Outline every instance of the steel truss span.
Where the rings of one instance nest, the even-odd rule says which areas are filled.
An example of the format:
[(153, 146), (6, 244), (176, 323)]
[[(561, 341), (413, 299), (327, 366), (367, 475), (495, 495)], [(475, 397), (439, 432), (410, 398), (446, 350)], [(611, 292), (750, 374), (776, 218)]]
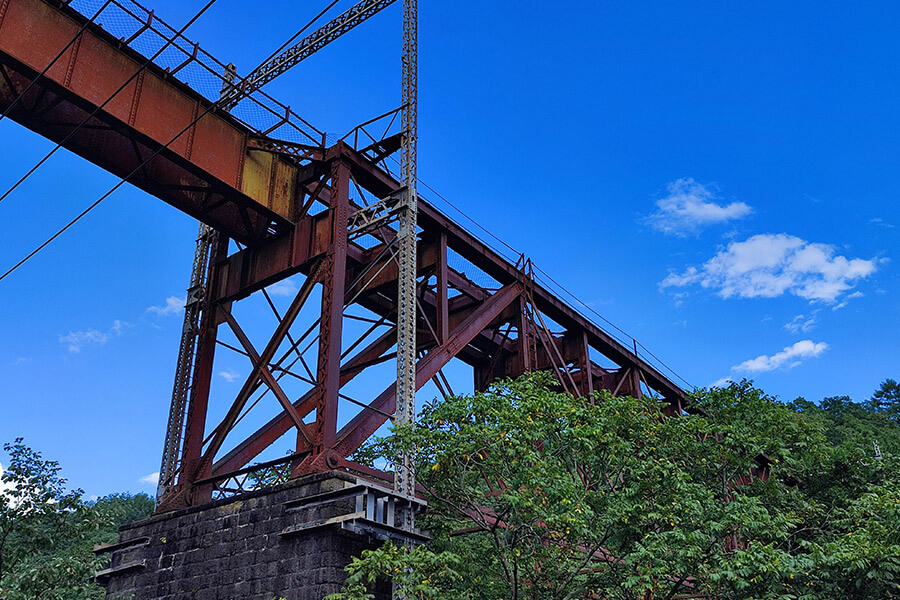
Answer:
[[(139, 12), (134, 3), (111, 2), (109, 7), (128, 7), (134, 26), (126, 36), (94, 25), (68, 4), (49, 0), (0, 0), (0, 110), (10, 109), (8, 117), (65, 147), (121, 177), (160, 151), (128, 181), (203, 222), (218, 233), (203, 233), (209, 247), (198, 254), (204, 273), (193, 273), (190, 311), (185, 323), (197, 337), (180, 351), (179, 364), (193, 365), (175, 384), (184, 420), (170, 421), (159, 510), (170, 510), (233, 494), (252, 484), (338, 468), (391, 483), (392, 476), (351, 461), (352, 454), (395, 414), (398, 402), (395, 375), (380, 367), (397, 361), (398, 294), (409, 188), (416, 174), (393, 175), (387, 161), (407, 145), (404, 105), (356, 128), (335, 144), (289, 110), (255, 89), (226, 111), (211, 106), (235, 79), (230, 70), (184, 39), (173, 45), (178, 54), (148, 66), (81, 128), (75, 128), (147, 61), (136, 49), (147, 35), (164, 38), (173, 31), (155, 18)], [(672, 414), (682, 413), (685, 393), (664, 375), (534, 279), (527, 259), (511, 263), (418, 195), (414, 276), (415, 390), (432, 381), (441, 393), (452, 393), (453, 382), (443, 371), (452, 360), (470, 366), (475, 389), (484, 389), (495, 380), (539, 369), (555, 373), (560, 389), (581, 397), (603, 388), (618, 394), (658, 396)], [(248, 361), (249, 376), (228, 400), (211, 391), (217, 353), (238, 352)], [(290, 303), (279, 308), (264, 288), (291, 277), (298, 283)], [(271, 312), (273, 326), (265, 337), (247, 324), (245, 305)], [(366, 373), (365, 381), (384, 381), (361, 395), (350, 383)], [(202, 70), (216, 80), (199, 90), (190, 74)], [(245, 415), (258, 415), (270, 412), (248, 432)], [(173, 135), (185, 128), (185, 133), (170, 144)], [(289, 436), (289, 453), (280, 445)]]

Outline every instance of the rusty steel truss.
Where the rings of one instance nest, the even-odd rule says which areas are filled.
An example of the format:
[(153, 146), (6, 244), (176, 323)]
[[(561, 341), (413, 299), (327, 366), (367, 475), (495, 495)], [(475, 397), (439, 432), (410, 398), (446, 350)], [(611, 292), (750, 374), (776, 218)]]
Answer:
[[(69, 3), (52, 0), (0, 0), (0, 109), (21, 124), (119, 176), (131, 175), (127, 181), (205, 223), (202, 238), (210, 242), (193, 277), (185, 326), (195, 334), (180, 350), (179, 365), (193, 365), (175, 381), (183, 419), (169, 422), (159, 511), (192, 505), (276, 478), (334, 469), (393, 483), (393, 476), (352, 461), (353, 453), (387, 422), (412, 416), (398, 412), (398, 385), (392, 376), (360, 398), (350, 396), (345, 386), (381, 365), (398, 363), (415, 391), (432, 381), (442, 393), (453, 393), (445, 369), (452, 360), (470, 366), (475, 389), (483, 389), (498, 379), (537, 370), (554, 372), (561, 388), (577, 398), (603, 388), (617, 394), (658, 396), (672, 415), (681, 413), (685, 393), (666, 376), (535, 279), (529, 260), (510, 261), (416, 194), (414, 106), (415, 69), (406, 73), (403, 105), (359, 126), (335, 142), (254, 85), (237, 85), (233, 66), (220, 63), (130, 0), (114, 0), (105, 8), (133, 25), (124, 35), (93, 24)], [(226, 399), (211, 392), (218, 352), (242, 353), (251, 369), (237, 393)], [(261, 297), (275, 324), (265, 338), (249, 330), (239, 307)], [(145, 67), (139, 44), (149, 36), (172, 41), (172, 50)], [(299, 283), (288, 306), (277, 307), (265, 288), (291, 277)], [(270, 418), (248, 433), (235, 433), (250, 408), (269, 410)], [(291, 435), (290, 453), (260, 463), (260, 457), (285, 435)], [(398, 348), (398, 326), (414, 330), (414, 348)], [(397, 292), (406, 271), (412, 306), (402, 306)], [(228, 97), (227, 107), (217, 105), (220, 93)], [(128, 82), (110, 102), (109, 95)]]

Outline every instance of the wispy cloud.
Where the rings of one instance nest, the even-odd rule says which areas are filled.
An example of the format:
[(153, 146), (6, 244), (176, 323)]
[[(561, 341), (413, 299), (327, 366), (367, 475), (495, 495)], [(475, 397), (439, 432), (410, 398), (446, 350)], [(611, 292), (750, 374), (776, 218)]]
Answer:
[(744, 202), (734, 202), (727, 204), (719, 203), (714, 186), (698, 183), (692, 178), (681, 178), (667, 185), (668, 195), (656, 202), (657, 211), (644, 219), (653, 228), (663, 233), (683, 236), (697, 232), (705, 226), (723, 223), (745, 217), (752, 213), (752, 208)]
[(770, 298), (791, 294), (812, 301), (837, 302), (858, 280), (866, 278), (876, 271), (879, 259), (848, 259), (843, 256), (835, 256), (835, 247), (827, 244), (813, 243), (785, 234), (758, 234), (742, 242), (733, 242), (699, 267), (692, 266), (681, 273), (670, 273), (660, 284), (661, 289), (672, 287), (679, 288), (697, 284), (706, 289), (713, 289), (722, 298), (740, 297), (745, 298), (765, 297)]
[(845, 296), (844, 300), (832, 307), (832, 311), (836, 311), (843, 308), (847, 306), (849, 300), (863, 297), (865, 295), (861, 292), (857, 291)]
[(286, 279), (277, 282), (265, 288), (268, 293), (274, 296), (294, 296), (297, 292), (299, 288), (296, 285), (291, 279)]
[(690, 294), (686, 292), (677, 292), (672, 295), (675, 307), (679, 307), (683, 305), (685, 300)]
[(69, 353), (79, 353), (84, 346), (89, 345), (103, 345), (108, 341), (109, 335), (92, 328), (87, 330), (74, 332), (70, 331), (67, 335), (59, 335), (59, 342), (66, 345)]
[(790, 369), (800, 365), (805, 359), (818, 357), (826, 351), (830, 346), (824, 342), (815, 343), (811, 340), (802, 340), (790, 346), (786, 347), (781, 351), (770, 356), (766, 355), (761, 355), (732, 367), (733, 371), (754, 373), (769, 372), (783, 367)]
[(9, 366), (19, 366), (29, 362), (32, 360), (30, 357), (19, 357), (12, 361), (13, 362), (8, 363)]
[(221, 371), (217, 374), (224, 379), (229, 383), (232, 383), (240, 378), (241, 374), (236, 372), (230, 368), (225, 370)]
[(818, 311), (813, 311), (809, 316), (802, 314), (797, 315), (789, 322), (783, 325), (783, 328), (791, 333), (796, 334), (800, 332), (808, 332), (815, 328), (817, 321), (817, 316)]
[(115, 335), (120, 335), (127, 329), (133, 327), (133, 324), (128, 322), (123, 321), (116, 319), (118, 320), (114, 320), (113, 324), (110, 330), (111, 333)]
[(161, 306), (151, 306), (146, 309), (146, 312), (160, 316), (167, 316), (181, 313), (184, 309), (185, 299), (175, 296), (171, 296), (166, 299), (165, 304)]
[(892, 224), (885, 221), (881, 218), (872, 218), (869, 222), (878, 226), (886, 228), (895, 228), (895, 225)]
[(139, 479), (140, 483), (148, 485), (158, 485), (160, 477), (160, 472), (154, 472), (156, 473), (151, 473)]
[(728, 376), (721, 378), (713, 383), (708, 387), (712, 388), (723, 388), (734, 382), (732, 378)]
[(68, 352), (73, 354), (78, 353), (86, 346), (102, 346), (112, 337), (118, 336), (122, 334), (124, 330), (132, 326), (133, 324), (116, 319), (113, 323), (108, 331), (104, 332), (91, 328), (81, 331), (70, 331), (65, 335), (58, 335), (59, 343), (66, 345)]

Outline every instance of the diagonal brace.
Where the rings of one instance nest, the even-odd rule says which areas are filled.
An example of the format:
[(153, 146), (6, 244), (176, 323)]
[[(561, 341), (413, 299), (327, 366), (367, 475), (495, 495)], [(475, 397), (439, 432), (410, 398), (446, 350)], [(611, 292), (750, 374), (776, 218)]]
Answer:
[(220, 424), (216, 429), (216, 433), (199, 463), (194, 479), (199, 479), (209, 474), (205, 472), (209, 469), (216, 454), (221, 447), (227, 434), (231, 431), (240, 413), (256, 386), (261, 374), (262, 367), (269, 364), (319, 279), (322, 268), (322, 262), (320, 262), (304, 283), (298, 292), (263, 352), (259, 356), (259, 360), (242, 387), (236, 399)]
[[(521, 283), (515, 282), (503, 287), (471, 314), (456, 328), (446, 342), (431, 350), (416, 363), (415, 376), (416, 389), (420, 388), (456, 355), (508, 306), (519, 297), (522, 291)], [(392, 384), (379, 395), (369, 406), (374, 410), (364, 410), (358, 414), (338, 432), (336, 450), (343, 457), (349, 456), (387, 420), (382, 414), (395, 412), (397, 399), (396, 385)]]
[(300, 415), (275, 378), (266, 364), (261, 363), (261, 358), (244, 331), (230, 313), (225, 313), (225, 320), (247, 353), (253, 364), (254, 370), (258, 371), (260, 378), (269, 387), (291, 419), (296, 427), (308, 444), (313, 442)]

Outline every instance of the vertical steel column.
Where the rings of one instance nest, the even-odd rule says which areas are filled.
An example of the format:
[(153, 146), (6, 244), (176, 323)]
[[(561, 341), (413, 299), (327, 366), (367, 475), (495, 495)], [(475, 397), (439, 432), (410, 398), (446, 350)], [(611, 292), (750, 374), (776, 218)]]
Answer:
[(529, 339), (530, 331), (530, 325), (528, 315), (527, 301), (524, 294), (519, 298), (518, 305), (518, 326), (519, 332), (518, 343), (519, 361), (521, 370), (520, 375), (531, 371), (533, 367), (532, 365), (531, 346)]
[(349, 166), (339, 158), (331, 164), (331, 185), (332, 243), (327, 256), (322, 278), (322, 295), (317, 380), (320, 390), (319, 399), (316, 410), (316, 429), (314, 439), (314, 455), (320, 455), (334, 447), (337, 429), (337, 412), (339, 399), (342, 333), (343, 303), (345, 294), (346, 262), (348, 242), (347, 228), (349, 213)]
[(581, 338), (581, 367), (583, 380), (582, 381), (582, 394), (589, 397), (593, 394), (594, 390), (592, 368), (592, 362), (590, 356), (590, 347), (587, 332), (583, 331)]
[[(202, 305), (202, 313), (196, 358), (186, 419), (184, 440), (182, 454), (182, 467), (179, 477), (179, 483), (190, 495), (193, 482), (202, 477), (197, 471), (202, 453), (216, 344), (218, 325), (217, 305), (212, 301), (213, 293), (206, 293)], [(217, 284), (217, 262), (227, 255), (229, 238), (215, 231), (211, 231), (210, 252), (207, 280), (207, 290), (213, 289)], [(191, 498), (185, 496), (186, 502), (191, 502)]]
[[(405, 206), (400, 216), (399, 227), (398, 327), (398, 345), (395, 423), (413, 423), (415, 416), (416, 369), (416, 310), (417, 164), (417, 0), (404, 0), (403, 21), (403, 73), (402, 77), (403, 125), (403, 135), (401, 149), (401, 179), (406, 191)], [(413, 497), (415, 490), (414, 476), (409, 456), (398, 456), (394, 483), (395, 491), (404, 496)], [(411, 510), (406, 510), (400, 525), (410, 530), (413, 526), (413, 516)]]
[(437, 320), (436, 332), (438, 335), (438, 344), (442, 344), (446, 342), (449, 337), (449, 319), (448, 276), (447, 249), (447, 233), (443, 231), (439, 234), (436, 276), (437, 289), (436, 294)]
[(157, 492), (157, 504), (163, 498), (174, 483), (175, 476), (180, 464), (181, 445), (184, 435), (184, 420), (190, 389), (198, 338), (202, 304), (205, 294), (209, 263), (210, 244), (213, 236), (213, 230), (202, 222), (199, 227), (190, 282), (187, 292), (183, 325), (164, 445)]

